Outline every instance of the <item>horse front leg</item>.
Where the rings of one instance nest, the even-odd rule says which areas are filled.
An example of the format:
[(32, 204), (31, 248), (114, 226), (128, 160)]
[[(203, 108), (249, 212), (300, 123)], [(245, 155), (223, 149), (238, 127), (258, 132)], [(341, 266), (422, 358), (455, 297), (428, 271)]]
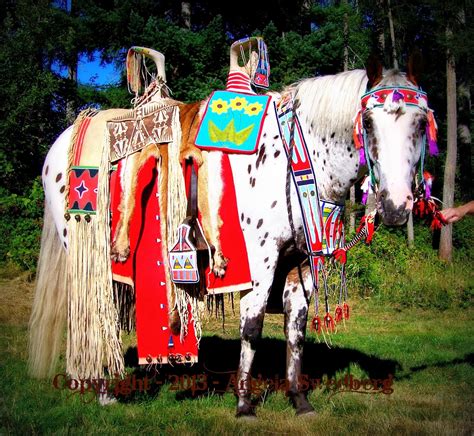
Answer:
[(302, 375), (301, 370), (307, 320), (309, 301), (311, 292), (312, 282), (311, 274), (308, 268), (304, 271), (304, 280), (302, 284), (301, 275), (298, 267), (289, 272), (283, 294), (283, 305), (285, 317), (285, 334), (287, 341), (287, 363), (286, 374), (288, 385), (288, 390), (287, 394), (298, 415), (314, 412), (314, 408), (310, 404), (307, 399), (307, 393), (301, 391)]
[(258, 283), (258, 287), (241, 297), (240, 304), (240, 322), (241, 350), (239, 366), (237, 377), (238, 400), (236, 417), (251, 417), (255, 416), (255, 411), (251, 403), (251, 370), (257, 344), (261, 338), (263, 326), (266, 304), (268, 298), (271, 281), (270, 280), (265, 292), (263, 286), (260, 291), (260, 283), (254, 281), (255, 285)]

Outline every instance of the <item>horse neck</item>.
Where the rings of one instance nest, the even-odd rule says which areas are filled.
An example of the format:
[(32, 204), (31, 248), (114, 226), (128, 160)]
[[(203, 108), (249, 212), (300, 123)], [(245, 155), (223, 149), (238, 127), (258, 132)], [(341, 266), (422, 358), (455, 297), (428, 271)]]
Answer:
[(365, 92), (367, 84), (367, 78), (364, 70), (356, 70), (335, 75), (304, 80), (290, 89), (299, 105), (298, 114), (301, 121), (315, 169), (320, 198), (336, 202), (343, 202), (350, 188), (359, 177), (359, 153), (355, 148), (352, 140), (353, 120), (359, 108), (361, 95)]

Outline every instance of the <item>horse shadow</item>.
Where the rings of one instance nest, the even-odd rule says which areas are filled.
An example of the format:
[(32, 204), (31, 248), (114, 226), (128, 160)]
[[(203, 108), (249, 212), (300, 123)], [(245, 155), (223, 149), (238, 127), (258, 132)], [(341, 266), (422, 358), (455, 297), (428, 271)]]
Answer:
[[(139, 367), (136, 347), (130, 347), (125, 354), (125, 366), (134, 368), (131, 376), (138, 380), (148, 380), (146, 396), (156, 397), (166, 384), (170, 391), (176, 391), (176, 400), (196, 399), (204, 396), (219, 395), (229, 392), (236, 394), (239, 387), (237, 383), (237, 372), (240, 355), (240, 339), (225, 339), (215, 335), (201, 338), (199, 354), (199, 362), (191, 366), (187, 365)], [(394, 377), (403, 370), (398, 360), (385, 359), (350, 348), (340, 347), (329, 348), (326, 344), (307, 341), (304, 346), (302, 375), (308, 382), (304, 390), (308, 392), (324, 387), (328, 380), (340, 379), (349, 373), (352, 365), (357, 364), (366, 375), (367, 379), (382, 381)], [(253, 403), (258, 404), (270, 393), (279, 390), (285, 391), (286, 357), (286, 340), (271, 338), (262, 338), (257, 345), (252, 371)], [(136, 390), (118, 397), (118, 401), (129, 402), (142, 398), (142, 392)]]

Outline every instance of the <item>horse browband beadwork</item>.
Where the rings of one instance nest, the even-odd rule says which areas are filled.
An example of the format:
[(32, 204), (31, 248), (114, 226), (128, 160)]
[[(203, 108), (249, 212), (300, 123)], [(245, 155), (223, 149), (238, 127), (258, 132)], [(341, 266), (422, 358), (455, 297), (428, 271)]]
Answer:
[(363, 111), (375, 107), (384, 105), (386, 100), (389, 96), (399, 95), (399, 99), (404, 100), (405, 104), (419, 107), (425, 110), (428, 110), (428, 99), (427, 94), (419, 89), (410, 87), (382, 87), (365, 93), (361, 98), (361, 106)]

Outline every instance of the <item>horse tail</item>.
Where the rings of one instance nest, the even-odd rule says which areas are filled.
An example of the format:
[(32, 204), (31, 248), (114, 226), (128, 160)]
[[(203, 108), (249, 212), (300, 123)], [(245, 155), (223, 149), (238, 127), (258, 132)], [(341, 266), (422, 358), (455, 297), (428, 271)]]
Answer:
[(38, 263), (35, 294), (29, 325), (29, 371), (32, 376), (39, 378), (53, 375), (60, 352), (64, 327), (66, 318), (66, 252), (62, 246), (53, 218), (51, 210), (46, 203), (45, 210), (40, 253)]

